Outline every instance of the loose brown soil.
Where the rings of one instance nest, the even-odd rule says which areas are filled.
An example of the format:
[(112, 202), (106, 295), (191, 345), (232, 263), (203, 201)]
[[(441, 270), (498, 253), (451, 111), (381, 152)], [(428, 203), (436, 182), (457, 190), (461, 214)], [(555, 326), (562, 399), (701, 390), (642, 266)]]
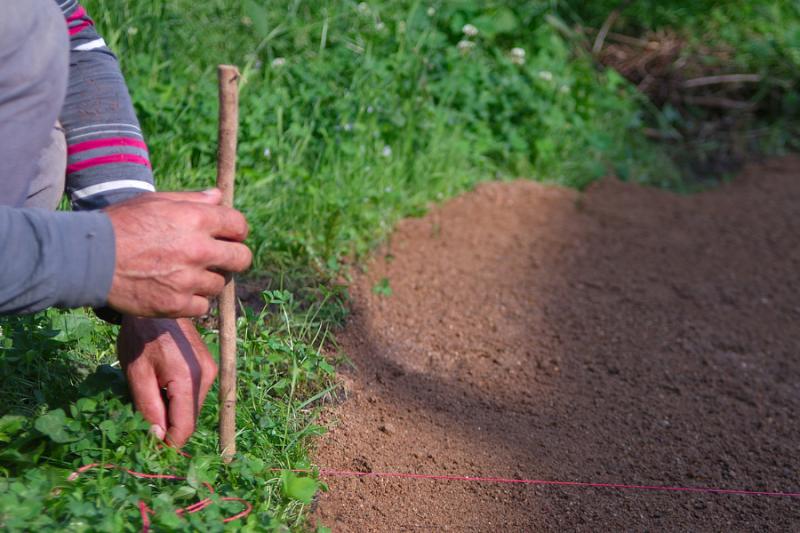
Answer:
[[(355, 365), (341, 369), (347, 400), (329, 413), (330, 433), (322, 439), (315, 461), (326, 468), (661, 485), (705, 486), (800, 492), (800, 215), (800, 157), (749, 167), (736, 181), (713, 191), (685, 197), (607, 179), (583, 193), (524, 181), (487, 184), (432, 211), (427, 217), (402, 221), (390, 242), (352, 283), (352, 318), (337, 338)], [(314, 519), (339, 531), (561, 531), (570, 530), (787, 531), (800, 529), (800, 499), (412, 480), (329, 478), (330, 492), (322, 496)], [(374, 294), (373, 286), (388, 277), (393, 295)]]

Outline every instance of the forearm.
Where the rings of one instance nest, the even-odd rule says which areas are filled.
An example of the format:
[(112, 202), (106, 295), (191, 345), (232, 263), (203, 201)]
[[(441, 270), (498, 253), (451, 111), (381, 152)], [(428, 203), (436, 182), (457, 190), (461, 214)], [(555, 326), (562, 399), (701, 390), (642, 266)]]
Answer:
[(66, 308), (104, 305), (111, 286), (115, 264), (115, 238), (111, 223), (106, 213), (64, 213), (0, 206), (0, 314), (35, 312), (53, 306)]
[(75, 209), (86, 210), (102, 208), (154, 189), (149, 154), (122, 74), (116, 58), (96, 31), (93, 23), (83, 8), (75, 0), (56, 0), (66, 17), (70, 38), (70, 72), (66, 98), (60, 119), (65, 131), (68, 147), (67, 192)]

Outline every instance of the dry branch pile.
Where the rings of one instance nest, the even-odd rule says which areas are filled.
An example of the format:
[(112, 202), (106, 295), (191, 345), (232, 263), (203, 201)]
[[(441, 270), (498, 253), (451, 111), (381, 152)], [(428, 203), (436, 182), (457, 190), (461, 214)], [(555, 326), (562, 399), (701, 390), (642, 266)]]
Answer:
[(662, 112), (671, 114), (673, 119), (664, 121), (670, 127), (650, 128), (645, 132), (655, 139), (679, 143), (684, 148), (689, 147), (688, 164), (693, 172), (700, 174), (728, 172), (758, 151), (757, 142), (769, 129), (757, 126), (756, 117), (767, 112), (780, 96), (786, 82), (766, 78), (760, 74), (736, 71), (735, 51), (730, 46), (691, 43), (673, 30), (649, 31), (638, 37), (609, 31), (616, 17), (610, 16), (601, 29), (581, 28), (580, 32), (592, 41), (591, 52), (599, 64), (616, 70), (639, 89)]

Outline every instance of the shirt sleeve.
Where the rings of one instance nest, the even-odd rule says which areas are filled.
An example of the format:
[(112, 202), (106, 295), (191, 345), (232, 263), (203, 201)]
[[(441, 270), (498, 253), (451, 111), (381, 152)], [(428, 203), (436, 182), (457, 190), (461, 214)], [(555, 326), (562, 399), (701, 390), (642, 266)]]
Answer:
[(68, 156), (66, 190), (75, 210), (98, 209), (128, 199), (145, 191), (154, 191), (152, 170), (147, 147), (116, 57), (95, 29), (94, 23), (78, 0), (55, 0), (66, 17), (70, 41), (70, 65), (67, 95), (60, 119), (66, 135)]
[(54, 212), (41, 209), (0, 206), (0, 314), (30, 313), (53, 306), (67, 308), (104, 305), (113, 280), (115, 260), (115, 244), (113, 228), (108, 216), (102, 211), (80, 213)]

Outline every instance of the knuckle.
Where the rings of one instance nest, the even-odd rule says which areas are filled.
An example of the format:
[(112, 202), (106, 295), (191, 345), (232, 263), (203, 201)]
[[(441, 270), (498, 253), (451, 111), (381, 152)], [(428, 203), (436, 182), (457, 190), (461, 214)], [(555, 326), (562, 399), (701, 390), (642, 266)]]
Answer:
[(198, 297), (197, 304), (196, 302), (196, 307), (193, 311), (192, 316), (199, 316), (208, 315), (210, 308), (210, 303), (208, 299), (203, 297)]
[(186, 390), (186, 395), (190, 394), (188, 391), (194, 390), (195, 384), (199, 383), (202, 377), (203, 369), (201, 363), (196, 365), (191, 365), (189, 371), (189, 380), (190, 386)]
[(238, 244), (235, 248), (235, 250), (232, 255), (232, 268), (236, 271), (242, 271), (247, 269), (251, 265), (253, 256), (251, 250), (245, 244)]
[(189, 298), (186, 296), (177, 295), (173, 295), (165, 304), (165, 312), (172, 316), (177, 316), (185, 313), (189, 303)]
[(221, 293), (224, 288), (225, 284), (225, 279), (223, 276), (216, 274), (212, 279), (210, 286), (211, 291), (213, 294), (217, 294)]
[(176, 295), (168, 292), (158, 294), (156, 304), (160, 313), (168, 315), (173, 315), (180, 310), (180, 303)]
[(201, 206), (187, 203), (185, 205), (186, 212), (184, 215), (186, 224), (193, 228), (202, 228), (208, 225), (208, 216), (206, 210)]
[(241, 212), (232, 208), (225, 207), (221, 209), (220, 215), (226, 227), (227, 231), (231, 236), (233, 238), (240, 241), (245, 239), (249, 232), (249, 226), (245, 217)]
[(249, 268), (252, 263), (253, 260), (253, 256), (252, 252), (249, 247), (245, 246), (244, 247), (244, 269)]
[(192, 244), (187, 252), (192, 262), (196, 264), (205, 265), (213, 263), (214, 251), (210, 242), (204, 240)]
[(172, 284), (174, 289), (177, 294), (184, 294), (192, 291), (193, 287), (192, 278), (191, 274), (185, 270), (181, 270), (181, 271), (174, 274), (172, 278)]
[(204, 386), (209, 387), (212, 385), (218, 374), (218, 366), (213, 360), (209, 358), (203, 365), (202, 376), (201, 378)]
[(249, 225), (244, 215), (240, 212), (236, 210), (236, 214), (238, 218), (239, 232), (243, 241), (249, 233)]

